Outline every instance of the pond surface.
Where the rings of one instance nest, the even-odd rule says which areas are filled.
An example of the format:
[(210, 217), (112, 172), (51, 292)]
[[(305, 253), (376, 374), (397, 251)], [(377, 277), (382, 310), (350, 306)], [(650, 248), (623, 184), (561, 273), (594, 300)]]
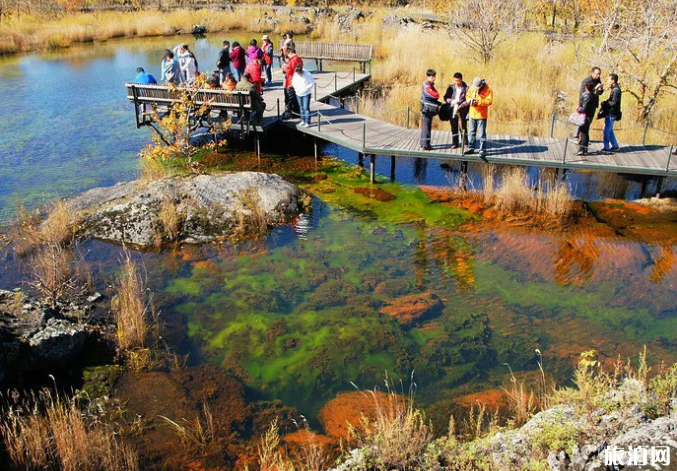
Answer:
[[(402, 159), (397, 162), (396, 182), (380, 186), (397, 198), (384, 203), (345, 189), (365, 182), (356, 176), (337, 175), (332, 192), (316, 193), (312, 211), (288, 225), (275, 228), (265, 239), (246, 243), (173, 248), (162, 253), (135, 254), (144, 263), (165, 327), (165, 337), (173, 348), (190, 355), (191, 364), (212, 363), (244, 381), (252, 396), (281, 400), (312, 418), (335, 392), (381, 385), (386, 375), (407, 381), (414, 370), (421, 404), (444, 412), (455, 395), (498, 386), (505, 381), (508, 363), (514, 371), (533, 371), (537, 368), (535, 349), (542, 351), (547, 372), (561, 382), (566, 381), (580, 352), (595, 348), (604, 359), (632, 356), (647, 344), (652, 360), (674, 361), (677, 350), (677, 275), (675, 245), (650, 237), (623, 237), (602, 224), (572, 233), (553, 234), (509, 226), (471, 231), (460, 227), (472, 216), (463, 210), (431, 203), (416, 184), (448, 186), (458, 178), (457, 169), (434, 160)], [(126, 100), (122, 83), (132, 79), (137, 65), (158, 76), (161, 51), (187, 39), (183, 37), (123, 41), (84, 46), (60, 53), (0, 59), (0, 220), (9, 218), (19, 202), (32, 208), (54, 197), (134, 178), (138, 169), (137, 153), (149, 140), (148, 131), (135, 129), (131, 105)], [(575, 193), (588, 199), (638, 197), (644, 184), (650, 190), (654, 183), (603, 174), (573, 173), (568, 178)], [(95, 270), (96, 284), (105, 288), (120, 258), (120, 248), (92, 240), (80, 248)], [(221, 38), (189, 40), (202, 65), (215, 62)], [(20, 286), (22, 272), (7, 255), (0, 270), (0, 289)], [(359, 163), (355, 153), (328, 144), (322, 151), (351, 164)], [(411, 321), (413, 300), (431, 307), (422, 318)], [(390, 176), (390, 159), (378, 157), (377, 172)], [(479, 172), (473, 168), (472, 179), (479, 187)]]

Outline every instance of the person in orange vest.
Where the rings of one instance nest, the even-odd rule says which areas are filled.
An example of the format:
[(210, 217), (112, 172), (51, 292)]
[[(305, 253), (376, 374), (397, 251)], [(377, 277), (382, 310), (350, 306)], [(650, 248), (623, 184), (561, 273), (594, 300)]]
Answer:
[(468, 148), (465, 153), (467, 155), (474, 154), (477, 146), (477, 140), (479, 140), (479, 153), (480, 157), (486, 156), (487, 127), (488, 109), (493, 103), (493, 92), (484, 79), (479, 77), (475, 77), (472, 85), (467, 93), (466, 102), (469, 106), (469, 115)]

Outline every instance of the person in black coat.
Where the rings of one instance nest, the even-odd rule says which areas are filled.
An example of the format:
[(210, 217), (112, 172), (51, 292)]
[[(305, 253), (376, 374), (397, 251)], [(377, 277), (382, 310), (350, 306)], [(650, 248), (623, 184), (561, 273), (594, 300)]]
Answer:
[(576, 155), (579, 156), (583, 156), (588, 154), (589, 139), (589, 132), (592, 120), (594, 119), (596, 111), (596, 96), (593, 91), (594, 89), (594, 82), (590, 81), (584, 84), (584, 93), (580, 95), (578, 113), (584, 113), (586, 117), (584, 122), (578, 129), (577, 133), (579, 137), (579, 150)]
[(462, 133), (464, 142), (467, 146), (467, 116), (469, 108), (466, 98), (466, 94), (468, 90), (468, 86), (463, 80), (462, 73), (458, 72), (454, 74), (454, 83), (449, 85), (443, 98), (445, 102), (450, 104), (452, 108), (452, 115), (450, 120), (452, 136), (452, 149), (460, 148), (460, 130)]
[[(592, 85), (592, 91), (593, 95), (592, 98), (595, 112), (599, 105), (599, 96), (601, 96), (604, 91), (603, 86), (601, 80), (601, 70), (598, 66), (591, 67), (591, 75), (587, 77), (582, 81), (579, 94), (579, 101), (586, 91), (586, 84), (591, 83)], [(578, 138), (580, 137), (577, 130), (575, 137)]]
[(226, 40), (223, 43), (223, 48), (220, 52), (218, 60), (216, 66), (220, 73), (221, 83), (225, 80), (227, 74), (231, 72), (230, 67), (231, 60), (230, 57), (230, 42)]
[(604, 149), (605, 153), (610, 153), (619, 150), (619, 145), (613, 129), (615, 122), (621, 119), (621, 90), (618, 84), (618, 75), (612, 72), (608, 77), (608, 84), (610, 91), (610, 95), (608, 99), (601, 104), (604, 111), (604, 129), (603, 133), (604, 139)]

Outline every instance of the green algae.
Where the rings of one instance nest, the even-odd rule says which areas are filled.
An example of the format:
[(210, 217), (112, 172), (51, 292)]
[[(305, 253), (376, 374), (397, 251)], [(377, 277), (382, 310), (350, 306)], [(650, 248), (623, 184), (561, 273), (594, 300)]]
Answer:
[(371, 188), (368, 175), (358, 167), (352, 167), (334, 160), (328, 160), (318, 172), (327, 175), (326, 179), (312, 184), (300, 185), (310, 191), (319, 193), (324, 201), (361, 213), (369, 214), (376, 217), (379, 221), (397, 224), (418, 225), (424, 225), (428, 227), (455, 227), (475, 217), (466, 210), (446, 205), (431, 203), (427, 195), (418, 187), (386, 182), (384, 178), (377, 179), (377, 189), (394, 196), (393, 201), (381, 201), (355, 192), (355, 188)]

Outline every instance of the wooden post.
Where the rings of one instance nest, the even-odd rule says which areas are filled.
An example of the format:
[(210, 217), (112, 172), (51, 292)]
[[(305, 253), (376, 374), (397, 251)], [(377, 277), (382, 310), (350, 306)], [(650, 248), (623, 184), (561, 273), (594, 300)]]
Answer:
[(563, 169), (562, 167), (558, 167), (556, 171), (556, 177), (555, 182), (558, 184), (562, 182), (563, 176)]
[(373, 184), (375, 183), (375, 154), (371, 154), (370, 161), (370, 183)]
[(353, 66), (353, 85), (356, 81), (356, 68), (357, 67)]
[(396, 160), (396, 159), (394, 155), (391, 155), (390, 175), (390, 181), (393, 182), (395, 181)]
[(280, 118), (280, 100), (281, 99), (277, 98), (277, 115), (278, 121)]
[(565, 138), (565, 143), (563, 155), (562, 162), (564, 164), (566, 163), (566, 159), (567, 151), (568, 146), (569, 138)]
[(670, 165), (671, 161), (671, 156), (672, 158), (674, 148), (674, 144), (670, 146), (667, 161), (666, 168), (666, 172), (670, 171), (669, 170)]
[(461, 164), (461, 175), (459, 183), (460, 189), (463, 191), (467, 191), (467, 180), (468, 162), (466, 161), (462, 161)]
[(462, 128), (460, 131), (460, 137), (461, 151), (461, 155), (464, 155), (465, 151), (465, 144), (466, 140), (465, 136), (465, 132)]
[(319, 160), (319, 152), (318, 141), (317, 137), (314, 137), (314, 151), (315, 161), (318, 162)]
[(137, 129), (141, 127), (140, 125), (139, 118), (138, 98), (138, 94), (135, 86), (131, 84), (132, 93), (134, 102), (135, 110), (135, 116)]
[(366, 147), (366, 120), (363, 124), (363, 141), (362, 145), (363, 151)]
[(261, 150), (260, 133), (256, 132), (255, 131), (256, 137), (256, 150), (257, 156), (259, 159), (260, 161), (261, 154)]
[(406, 112), (406, 129), (409, 129), (410, 125), (410, 108), (408, 105)]
[(364, 160), (364, 154), (360, 152), (359, 154), (358, 152), (358, 166), (362, 168), (364, 168), (364, 163), (363, 158)]
[(642, 141), (642, 145), (646, 145), (646, 140), (649, 124), (648, 119), (646, 122), (645, 120), (643, 135)]
[(321, 112), (318, 111), (318, 132), (321, 132), (321, 119), (322, 117)]
[(335, 73), (334, 78), (334, 90), (336, 93), (337, 89), (337, 73)]
[(355, 104), (356, 102), (355, 109), (356, 110), (355, 113), (358, 114), (359, 114), (359, 95), (355, 95)]
[(556, 111), (553, 111), (552, 117), (551, 128), (551, 133), (550, 137), (553, 138), (554, 138), (555, 128), (556, 124), (556, 120), (557, 116)]
[(315, 83), (314, 86), (314, 100), (317, 101), (317, 83)]
[(665, 177), (662, 176), (658, 177), (656, 189), (656, 198), (660, 198), (660, 195), (664, 178)]

